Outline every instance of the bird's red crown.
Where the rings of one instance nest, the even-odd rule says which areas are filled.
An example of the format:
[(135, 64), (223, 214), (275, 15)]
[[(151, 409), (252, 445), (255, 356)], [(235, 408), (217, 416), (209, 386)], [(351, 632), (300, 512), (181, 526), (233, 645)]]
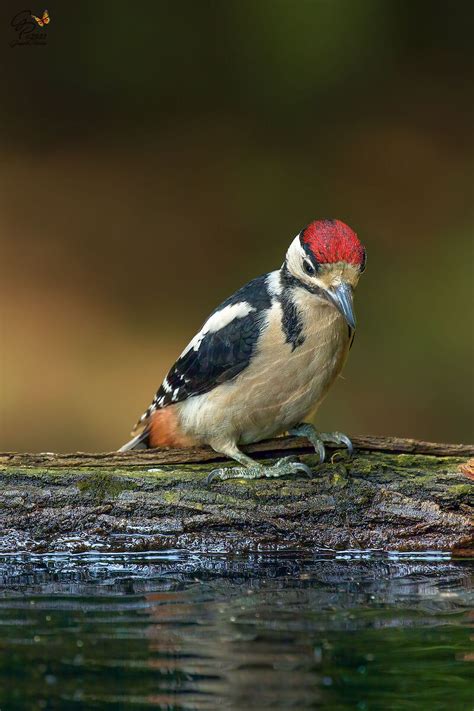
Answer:
[(363, 268), (365, 261), (365, 250), (354, 231), (349, 226), (337, 219), (321, 220), (311, 222), (302, 232), (300, 238), (302, 245), (309, 249), (319, 264), (342, 262), (354, 264)]

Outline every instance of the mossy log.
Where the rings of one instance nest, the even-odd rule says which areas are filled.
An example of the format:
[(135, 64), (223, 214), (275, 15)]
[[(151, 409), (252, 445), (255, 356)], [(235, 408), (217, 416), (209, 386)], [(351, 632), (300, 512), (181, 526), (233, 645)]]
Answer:
[(473, 556), (473, 466), (474, 446), (438, 444), (392, 438), (354, 437), (355, 453), (351, 459), (344, 450), (329, 451), (327, 462), (321, 465), (305, 439), (280, 438), (247, 447), (254, 457), (274, 459), (289, 453), (299, 454), (313, 472), (313, 478), (289, 477), (284, 479), (232, 480), (205, 485), (205, 478), (221, 457), (209, 449), (169, 450), (102, 454), (0, 454), (0, 552), (84, 551), (89, 550), (114, 551), (184, 548), (200, 553), (311, 549), (372, 549), (415, 551), (437, 550)]

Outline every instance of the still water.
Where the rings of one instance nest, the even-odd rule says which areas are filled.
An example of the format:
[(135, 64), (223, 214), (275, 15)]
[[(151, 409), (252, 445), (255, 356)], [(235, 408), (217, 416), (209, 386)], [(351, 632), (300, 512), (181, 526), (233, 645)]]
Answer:
[(432, 553), (412, 558), (403, 555), (315, 554), (241, 557), (201, 556), (172, 551), (156, 554), (98, 554), (39, 556), (0, 556), (0, 710), (21, 709), (221, 709), (242, 710), (277, 709), (435, 710), (470, 711), (474, 708), (473, 562), (452, 560)]

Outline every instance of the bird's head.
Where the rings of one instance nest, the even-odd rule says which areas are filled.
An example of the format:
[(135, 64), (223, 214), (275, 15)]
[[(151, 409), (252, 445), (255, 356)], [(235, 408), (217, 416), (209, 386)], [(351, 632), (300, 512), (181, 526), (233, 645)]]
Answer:
[(332, 219), (313, 221), (297, 235), (288, 249), (283, 269), (293, 283), (331, 302), (343, 315), (351, 328), (355, 329), (355, 317), (353, 309), (353, 291), (358, 282), (360, 275), (365, 270), (366, 256), (365, 249), (352, 229), (341, 221)]

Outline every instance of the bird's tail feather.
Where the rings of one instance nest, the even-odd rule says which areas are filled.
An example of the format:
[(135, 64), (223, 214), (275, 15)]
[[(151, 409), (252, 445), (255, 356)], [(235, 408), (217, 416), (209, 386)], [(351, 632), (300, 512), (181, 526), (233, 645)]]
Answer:
[(134, 437), (117, 450), (119, 452), (124, 452), (132, 450), (143, 449), (148, 449), (149, 447), (148, 436), (149, 438), (149, 433), (148, 429), (144, 429), (143, 431)]

